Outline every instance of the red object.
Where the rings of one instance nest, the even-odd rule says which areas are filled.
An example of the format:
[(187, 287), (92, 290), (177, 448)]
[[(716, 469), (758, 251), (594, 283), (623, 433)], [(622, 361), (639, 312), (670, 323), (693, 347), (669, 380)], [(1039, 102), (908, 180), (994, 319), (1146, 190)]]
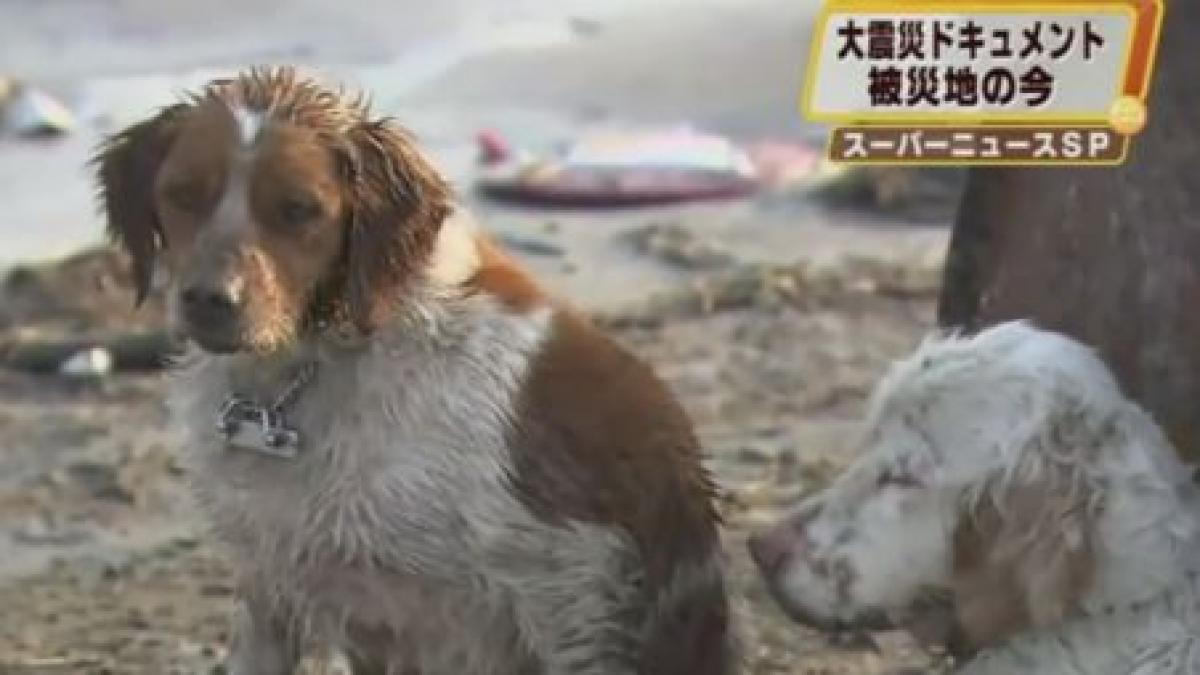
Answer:
[(659, 132), (624, 132), (602, 131), (584, 135), (564, 151), (552, 157), (518, 159), (506, 141), (496, 131), (484, 130), (477, 135), (482, 170), (477, 185), (483, 194), (499, 200), (545, 205), (592, 207), (617, 207), (745, 197), (755, 192), (761, 184), (748, 156), (728, 139), (685, 129), (672, 129)]
[(477, 141), (480, 151), (480, 162), (485, 165), (495, 165), (507, 161), (511, 156), (511, 151), (508, 143), (498, 132), (490, 130), (484, 130), (477, 135)]
[(761, 142), (748, 147), (748, 153), (759, 177), (765, 185), (780, 186), (807, 179), (819, 169), (822, 158), (820, 151), (799, 143), (781, 142)]
[(523, 180), (519, 178), (484, 179), (479, 182), (480, 191), (494, 199), (551, 206), (616, 207), (661, 204), (690, 201), (741, 198), (753, 194), (760, 186), (754, 179), (728, 173), (701, 170), (633, 168), (606, 171), (592, 168), (566, 168), (540, 180)]

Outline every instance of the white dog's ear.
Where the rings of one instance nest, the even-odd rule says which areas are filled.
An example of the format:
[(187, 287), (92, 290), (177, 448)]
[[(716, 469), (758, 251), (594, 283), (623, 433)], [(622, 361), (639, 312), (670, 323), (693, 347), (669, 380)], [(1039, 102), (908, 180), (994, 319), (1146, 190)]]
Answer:
[(1075, 606), (1090, 584), (1094, 573), (1092, 490), (1071, 470), (1040, 457), (1034, 459), (1035, 467), (993, 474), (969, 505), (965, 505), (954, 534), (953, 585), (958, 623), (969, 640), (976, 648), (994, 644), (1022, 630), (1056, 624)]

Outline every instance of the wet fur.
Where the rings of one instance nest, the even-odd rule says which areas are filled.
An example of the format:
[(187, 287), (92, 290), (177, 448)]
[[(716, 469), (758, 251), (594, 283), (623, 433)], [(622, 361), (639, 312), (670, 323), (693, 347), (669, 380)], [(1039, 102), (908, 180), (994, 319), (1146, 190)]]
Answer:
[[(110, 139), (96, 159), (110, 232), (130, 252), (143, 298), (164, 253), (168, 269), (189, 252), (167, 238), (148, 186), (188, 116), (217, 99), (261, 111), (263, 125), (279, 119), (316, 131), (338, 162), (345, 188), (340, 253), (311, 283), (251, 285), (251, 293), (294, 293), (290, 305), (308, 308), (284, 341), (227, 355), (192, 350), (177, 367), (171, 398), (196, 499), (233, 564), (239, 588), (229, 667), (235, 675), (288, 673), (312, 647), (343, 649), (361, 672), (448, 675), (535, 673), (719, 675), (736, 669), (710, 481), (699, 463), (697, 443), (681, 410), (648, 368), (556, 301), (475, 230), (451, 200), (449, 187), (397, 126), (369, 118), (362, 103), (283, 71), (254, 71), (221, 83)], [(286, 414), (305, 439), (299, 458), (288, 461), (230, 449), (213, 429), (215, 411), (230, 392), (269, 400), (309, 361), (317, 362), (316, 377)], [(284, 246), (257, 255), (292, 256)]]
[[(1090, 675), (1191, 675), (1200, 669), (1200, 494), (1161, 431), (1140, 408), (1122, 395), (1109, 371), (1089, 349), (1065, 337), (1016, 322), (993, 327), (971, 337), (941, 336), (928, 340), (914, 354), (895, 365), (874, 392), (866, 427), (863, 456), (831, 485), (766, 535), (776, 551), (792, 549), (763, 570), (780, 599), (799, 619), (821, 625), (836, 621), (852, 626), (862, 617), (885, 615), (903, 626), (920, 625), (933, 608), (922, 604), (926, 597), (954, 598), (944, 638), (959, 641), (964, 653), (957, 672), (982, 675), (1086, 673)], [(841, 567), (851, 570), (850, 582), (837, 587), (822, 570)]]

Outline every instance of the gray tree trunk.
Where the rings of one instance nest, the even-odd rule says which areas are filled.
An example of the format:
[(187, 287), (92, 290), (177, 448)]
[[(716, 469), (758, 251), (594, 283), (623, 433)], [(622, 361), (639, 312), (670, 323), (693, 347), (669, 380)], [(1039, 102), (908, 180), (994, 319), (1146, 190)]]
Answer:
[(1151, 411), (1186, 457), (1200, 460), (1200, 0), (1169, 0), (1149, 107), (1149, 127), (1134, 140), (1129, 162), (1121, 168), (1023, 169), (980, 169), (971, 172), (960, 206), (947, 261), (939, 314), (941, 325), (974, 329), (1013, 318), (1029, 318), (1042, 327), (1062, 331), (1096, 347), (1118, 376), (1126, 391)]

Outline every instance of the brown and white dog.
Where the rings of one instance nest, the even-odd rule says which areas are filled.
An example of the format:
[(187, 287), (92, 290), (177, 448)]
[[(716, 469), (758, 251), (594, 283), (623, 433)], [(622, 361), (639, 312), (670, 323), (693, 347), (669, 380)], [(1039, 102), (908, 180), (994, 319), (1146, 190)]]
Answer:
[(283, 69), (253, 71), (219, 82), (110, 138), (96, 158), (110, 232), (131, 254), (140, 297), (160, 271), (168, 278), (172, 324), (197, 345), (174, 378), (173, 411), (182, 427), (195, 492), (220, 541), (228, 546), (240, 591), (229, 664), (234, 675), (289, 673), (312, 644), (343, 650), (359, 672), (462, 675), (487, 673), (720, 674), (735, 668), (712, 488), (687, 418), (651, 371), (576, 314), (550, 298), (515, 264), (485, 240), (453, 201), (451, 188), (394, 123), (370, 117), (365, 105)]

